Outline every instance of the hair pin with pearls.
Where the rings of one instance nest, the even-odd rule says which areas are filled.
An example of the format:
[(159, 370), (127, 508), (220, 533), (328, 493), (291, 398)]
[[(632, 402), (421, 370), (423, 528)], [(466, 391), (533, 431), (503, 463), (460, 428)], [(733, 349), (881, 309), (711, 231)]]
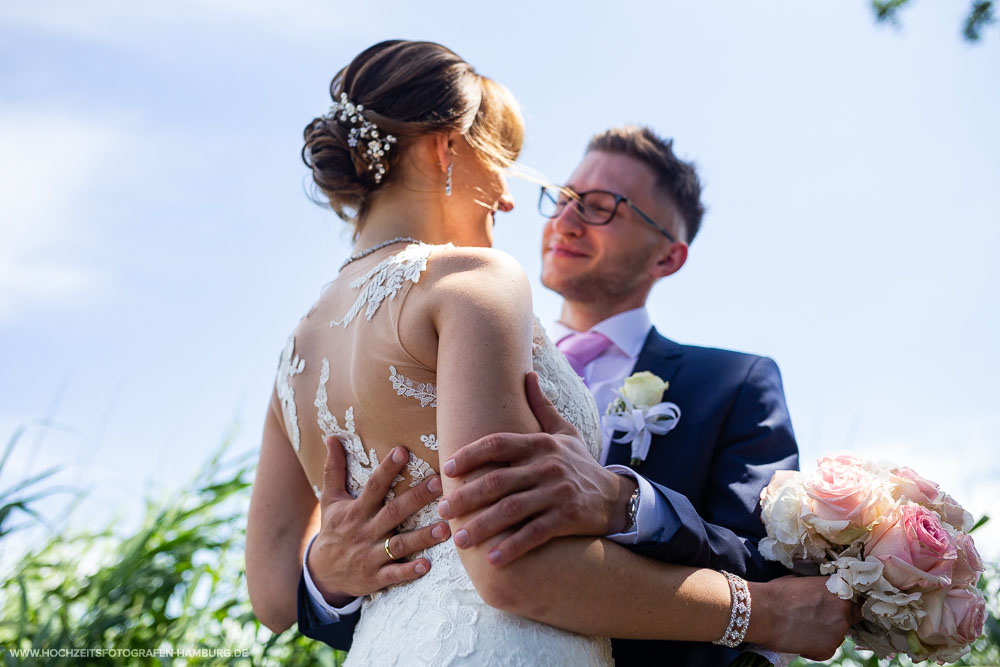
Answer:
[(360, 104), (355, 104), (350, 101), (346, 93), (342, 92), (339, 99), (330, 108), (326, 118), (338, 120), (342, 123), (348, 123), (352, 125), (348, 133), (347, 144), (354, 149), (362, 139), (367, 143), (363, 154), (368, 164), (368, 170), (374, 172), (373, 176), (375, 183), (380, 183), (386, 171), (387, 165), (384, 159), (386, 153), (396, 141), (396, 137), (390, 134), (380, 136), (377, 125), (362, 114), (364, 107)]

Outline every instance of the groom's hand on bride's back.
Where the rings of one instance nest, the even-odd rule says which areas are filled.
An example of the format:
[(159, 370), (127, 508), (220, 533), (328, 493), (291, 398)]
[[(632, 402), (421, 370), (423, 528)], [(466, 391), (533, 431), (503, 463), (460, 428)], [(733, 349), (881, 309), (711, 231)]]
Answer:
[(442, 471), (450, 477), (462, 477), (485, 466), (503, 465), (465, 484), (448, 494), (439, 504), (440, 516), (449, 519), (488, 507), (454, 535), (455, 544), (462, 548), (477, 544), (508, 529), (515, 531), (491, 551), (489, 558), (494, 564), (506, 564), (553, 538), (568, 535), (608, 535), (625, 530), (626, 505), (636, 486), (634, 481), (605, 469), (591, 455), (577, 430), (559, 414), (539, 387), (537, 375), (532, 372), (525, 378), (529, 403), (544, 432), (535, 434), (502, 433), (489, 435), (463, 447), (443, 464)]
[[(419, 578), (432, 566), (426, 557), (405, 563), (399, 560), (448, 539), (450, 533), (447, 522), (438, 522), (415, 531), (396, 534), (396, 530), (403, 521), (436, 498), (441, 492), (440, 477), (433, 476), (384, 504), (384, 499), (409, 458), (404, 447), (397, 447), (381, 461), (356, 499), (346, 491), (346, 464), (342, 444), (332, 436), (326, 440), (328, 452), (324, 472), (324, 488), (321, 495), (321, 528), (308, 554), (309, 574), (327, 602), (340, 607), (355, 597), (369, 594), (391, 585)], [(396, 559), (390, 559), (386, 548)]]

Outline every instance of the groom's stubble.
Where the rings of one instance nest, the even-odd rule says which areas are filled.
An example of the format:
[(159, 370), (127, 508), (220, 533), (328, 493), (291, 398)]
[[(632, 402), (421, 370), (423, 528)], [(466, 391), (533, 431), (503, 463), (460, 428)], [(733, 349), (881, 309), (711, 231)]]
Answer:
[(612, 307), (641, 290), (649, 291), (649, 268), (658, 249), (655, 245), (644, 244), (632, 249), (623, 251), (613, 258), (606, 257), (596, 266), (574, 275), (553, 275), (555, 270), (546, 271), (543, 266), (542, 279), (543, 285), (559, 294), (568, 302), (595, 304), (605, 303)]

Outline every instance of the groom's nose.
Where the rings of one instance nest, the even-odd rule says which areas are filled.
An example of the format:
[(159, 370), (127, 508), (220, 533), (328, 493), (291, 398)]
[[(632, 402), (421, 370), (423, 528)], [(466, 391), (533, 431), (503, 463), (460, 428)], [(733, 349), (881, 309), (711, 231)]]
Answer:
[(574, 210), (574, 206), (566, 205), (553, 217), (549, 221), (554, 230), (564, 236), (577, 237), (582, 235), (586, 227), (578, 217)]

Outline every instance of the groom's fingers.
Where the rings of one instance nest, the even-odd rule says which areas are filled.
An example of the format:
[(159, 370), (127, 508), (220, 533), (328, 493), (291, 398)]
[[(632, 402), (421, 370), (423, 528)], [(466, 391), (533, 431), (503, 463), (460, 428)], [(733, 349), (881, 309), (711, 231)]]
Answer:
[(394, 585), (414, 580), (419, 578), (428, 572), (430, 568), (430, 561), (424, 558), (412, 562), (398, 563), (391, 561), (386, 565), (380, 568), (375, 577), (376, 584), (381, 589)]
[(409, 517), (439, 496), (442, 490), (440, 478), (436, 476), (432, 476), (416, 486), (399, 495), (379, 510), (374, 520), (373, 528), (376, 533), (381, 534), (389, 533), (394, 530)]
[(489, 561), (495, 565), (505, 565), (554, 538), (560, 536), (559, 527), (562, 522), (551, 512), (546, 512), (523, 526), (512, 535), (493, 548), (488, 555)]
[(525, 378), (525, 385), (528, 402), (536, 418), (544, 431), (549, 434), (568, 433), (576, 433), (576, 429), (560, 415), (552, 403), (540, 388), (537, 372), (530, 371)]
[[(400, 446), (392, 449), (383, 459), (372, 473), (368, 481), (357, 499), (360, 508), (364, 510), (367, 516), (373, 516), (379, 511), (388, 492), (408, 459), (408, 453), (406, 449)], [(404, 515), (396, 525), (406, 518)]]
[(438, 505), (438, 512), (442, 518), (447, 519), (465, 515), (490, 505), (496, 504), (489, 512), (516, 514), (519, 507), (508, 497), (513, 493), (524, 490), (536, 485), (541, 481), (536, 473), (524, 466), (494, 469), (450, 492)]
[(463, 525), (454, 537), (455, 544), (461, 548), (471, 547), (517, 525), (547, 508), (549, 504), (542, 494), (529, 490), (507, 496)]
[(326, 507), (335, 502), (352, 498), (346, 491), (346, 459), (342, 444), (336, 437), (330, 436), (324, 439), (327, 449), (327, 456), (325, 460), (323, 477), (324, 484), (320, 499), (321, 507)]
[(483, 437), (463, 447), (442, 465), (442, 470), (448, 477), (456, 477), (464, 475), (486, 464), (507, 463), (522, 459), (533, 451), (538, 437), (549, 438), (546, 434), (495, 433)]
[[(404, 559), (444, 541), (451, 537), (450, 528), (447, 522), (442, 521), (416, 530), (390, 535), (388, 539), (388, 549), (396, 560)], [(379, 542), (376, 548), (376, 562), (390, 562), (389, 556), (385, 551), (385, 540)]]

